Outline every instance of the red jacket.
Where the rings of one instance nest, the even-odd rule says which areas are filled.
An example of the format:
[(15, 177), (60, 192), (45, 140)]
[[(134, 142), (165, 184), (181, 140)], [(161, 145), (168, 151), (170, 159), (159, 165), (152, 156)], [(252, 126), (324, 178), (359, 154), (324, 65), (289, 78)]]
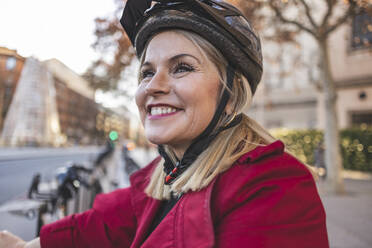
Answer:
[(174, 247), (181, 248), (208, 247), (295, 248), (328, 248), (325, 213), (312, 176), (306, 167), (293, 157), (284, 152), (284, 145), (280, 140), (267, 146), (259, 147), (244, 155), (227, 171), (219, 176), (201, 191), (184, 194), (174, 207), (151, 234), (147, 237), (149, 227), (160, 205), (159, 201), (145, 196), (144, 191), (154, 167), (159, 161), (158, 157), (150, 165), (132, 175), (130, 188), (120, 189), (111, 193), (98, 196), (92, 209), (84, 213), (73, 215), (57, 222), (43, 227), (40, 235), (42, 248), (77, 247), (131, 247), (156, 248)]

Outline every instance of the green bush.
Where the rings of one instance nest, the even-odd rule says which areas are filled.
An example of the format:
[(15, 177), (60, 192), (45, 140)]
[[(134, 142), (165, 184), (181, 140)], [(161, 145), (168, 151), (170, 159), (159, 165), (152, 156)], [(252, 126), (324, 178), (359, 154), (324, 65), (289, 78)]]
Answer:
[[(372, 127), (362, 126), (361, 127), (345, 129), (340, 131), (340, 145), (343, 162), (344, 169), (372, 172)], [(275, 137), (283, 141), (286, 145), (287, 149), (303, 162), (311, 165), (315, 165), (314, 151), (324, 140), (323, 131), (317, 130), (298, 130), (278, 129), (271, 132)]]

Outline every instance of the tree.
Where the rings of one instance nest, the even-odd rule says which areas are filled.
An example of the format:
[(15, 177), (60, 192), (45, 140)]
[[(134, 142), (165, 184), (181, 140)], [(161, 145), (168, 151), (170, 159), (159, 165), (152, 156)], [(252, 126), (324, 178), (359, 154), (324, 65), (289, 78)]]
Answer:
[(109, 17), (100, 17), (95, 19), (95, 35), (96, 39), (92, 46), (99, 54), (99, 58), (93, 62), (84, 74), (84, 77), (90, 82), (92, 87), (96, 89), (100, 89), (104, 91), (109, 91), (126, 95), (125, 91), (118, 92), (118, 83), (122, 78), (122, 74), (127, 66), (129, 66), (135, 54), (129, 39), (121, 27), (119, 20), (126, 1), (120, 0), (114, 0), (117, 6), (117, 8), (113, 15)]
[[(321, 76), (320, 80), (321, 84), (320, 88), (324, 96), (326, 117), (325, 136), (325, 141), (326, 151), (325, 155), (328, 172), (328, 181), (333, 192), (338, 193), (344, 192), (342, 174), (342, 163), (340, 154), (338, 124), (336, 108), (337, 92), (330, 68), (329, 49), (328, 39), (331, 34), (357, 14), (363, 11), (371, 13), (371, 6), (372, 2), (369, 0), (319, 0), (315, 1), (305, 0), (256, 0), (252, 1), (238, 0), (230, 0), (241, 7), (246, 14), (253, 16), (258, 15), (258, 20), (265, 19), (271, 23), (281, 23), (291, 30), (296, 29), (298, 33), (305, 32), (311, 35), (315, 40), (319, 48), (320, 67), (319, 68)], [(285, 35), (288, 31), (284, 28), (280, 33), (279, 37)], [(265, 14), (265, 10), (270, 12)]]

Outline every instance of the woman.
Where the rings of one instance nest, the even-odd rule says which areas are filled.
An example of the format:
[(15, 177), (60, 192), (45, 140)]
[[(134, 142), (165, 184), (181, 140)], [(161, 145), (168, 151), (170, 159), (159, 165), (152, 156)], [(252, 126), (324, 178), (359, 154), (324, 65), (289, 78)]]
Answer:
[(147, 138), (158, 146), (161, 157), (156, 158), (151, 164), (131, 176), (131, 187), (118, 190), (112, 193), (98, 196), (92, 209), (84, 213), (71, 216), (42, 228), (40, 239), (25, 243), (8, 233), (4, 234), (1, 242), (9, 244), (19, 242), (20, 247), (53, 247), (305, 247), (328, 247), (324, 210), (317, 192), (313, 177), (307, 168), (293, 157), (285, 152), (283, 143), (275, 139), (255, 122), (242, 113), (250, 103), (262, 74), (262, 59), (259, 39), (247, 21), (237, 9), (223, 2), (208, 0), (160, 1), (149, 9), (151, 1), (128, 0), (121, 22), (134, 45), (140, 61), (140, 74), (136, 100)]

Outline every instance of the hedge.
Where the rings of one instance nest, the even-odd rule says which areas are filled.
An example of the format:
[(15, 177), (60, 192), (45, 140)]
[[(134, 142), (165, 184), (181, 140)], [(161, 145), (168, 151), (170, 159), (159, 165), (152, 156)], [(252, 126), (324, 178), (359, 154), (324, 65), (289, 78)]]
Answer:
[[(363, 126), (346, 129), (340, 131), (340, 145), (342, 156), (344, 169), (363, 171), (368, 172), (372, 172), (372, 126), (367, 126)], [(286, 144), (286, 148), (298, 158), (305, 163), (311, 165), (315, 164), (314, 152), (322, 143), (324, 138), (322, 130), (299, 130), (277, 129), (270, 132), (277, 138), (281, 140)]]

